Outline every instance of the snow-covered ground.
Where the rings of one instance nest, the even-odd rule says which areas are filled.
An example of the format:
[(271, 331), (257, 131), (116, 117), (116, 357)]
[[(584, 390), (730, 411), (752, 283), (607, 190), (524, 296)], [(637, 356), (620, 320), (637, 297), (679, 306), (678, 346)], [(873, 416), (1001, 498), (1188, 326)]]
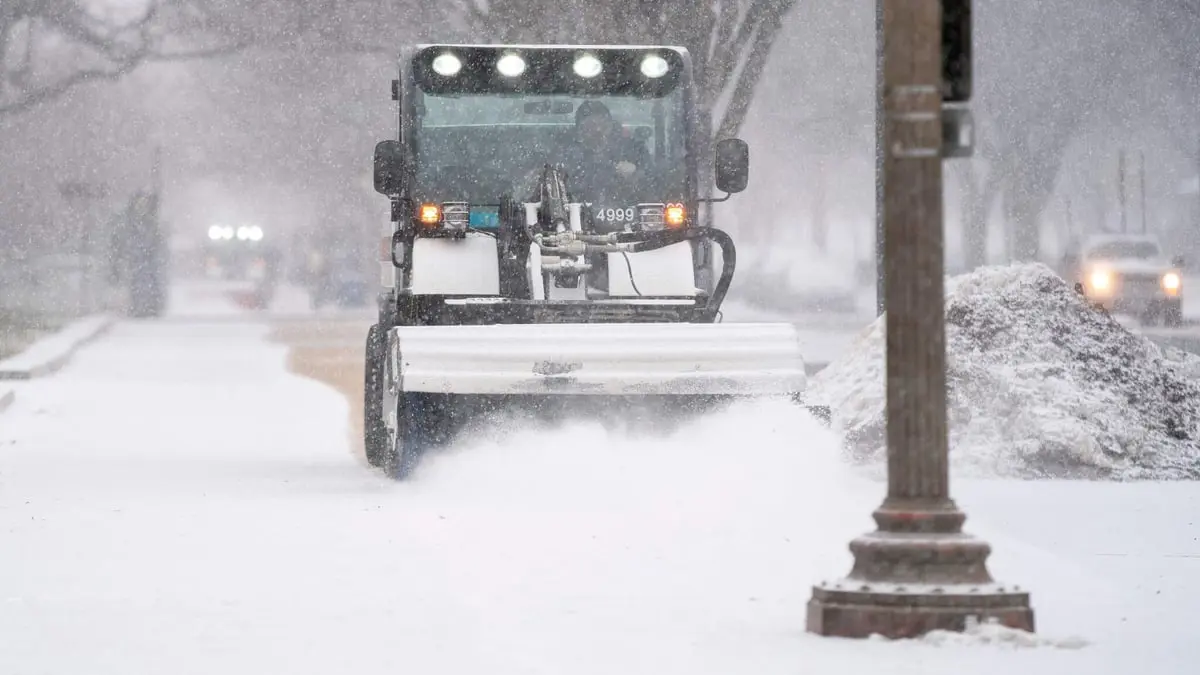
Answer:
[(331, 317), (354, 318), (374, 315), (375, 307), (341, 309), (329, 305), (315, 311), (311, 306), (308, 293), (304, 288), (284, 283), (280, 284), (269, 307), (265, 311), (251, 312), (237, 304), (236, 298), (239, 293), (248, 293), (252, 287), (252, 282), (200, 280), (175, 280), (170, 287), (165, 319), (225, 319), (245, 320), (249, 318), (266, 319), (305, 317)]
[(663, 440), (610, 437), (588, 425), (556, 430), (519, 429), (471, 441), (426, 463), (411, 484), (394, 484), (360, 465), (346, 448), (347, 403), (331, 390), (285, 373), (285, 347), (264, 342), (266, 328), (231, 322), (126, 323), (85, 350), (56, 377), (26, 384), (0, 428), (0, 673), (146, 673), (630, 673), (921, 673), (1193, 673), (1200, 653), (1190, 620), (1200, 593), (1196, 484), (1078, 484), (993, 481), (956, 483), (956, 497), (970, 515), (969, 529), (993, 543), (992, 571), (1000, 580), (1032, 589), (1041, 634), (1036, 647), (985, 644), (987, 636), (938, 636), (910, 643), (822, 639), (803, 632), (811, 584), (849, 571), (849, 538), (868, 530), (883, 489), (843, 463), (831, 437), (807, 415), (790, 407), (750, 405), (698, 422)]

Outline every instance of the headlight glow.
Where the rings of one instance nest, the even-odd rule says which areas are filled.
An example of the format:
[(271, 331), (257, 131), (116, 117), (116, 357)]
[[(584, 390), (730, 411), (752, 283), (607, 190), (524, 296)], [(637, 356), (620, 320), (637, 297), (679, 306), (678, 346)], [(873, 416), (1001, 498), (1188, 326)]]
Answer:
[(418, 209), (418, 219), (421, 224), (430, 227), (440, 225), (442, 221), (442, 209), (440, 205), (435, 203), (424, 203)]
[(672, 203), (666, 205), (664, 209), (664, 220), (666, 225), (673, 228), (682, 226), (686, 224), (686, 210), (682, 203)]
[(1178, 291), (1181, 285), (1181, 278), (1177, 273), (1169, 272), (1162, 277), (1162, 284), (1163, 288), (1169, 291)]
[(1089, 279), (1091, 287), (1096, 290), (1102, 291), (1107, 290), (1111, 287), (1112, 281), (1111, 274), (1105, 271), (1095, 271), (1090, 274)]

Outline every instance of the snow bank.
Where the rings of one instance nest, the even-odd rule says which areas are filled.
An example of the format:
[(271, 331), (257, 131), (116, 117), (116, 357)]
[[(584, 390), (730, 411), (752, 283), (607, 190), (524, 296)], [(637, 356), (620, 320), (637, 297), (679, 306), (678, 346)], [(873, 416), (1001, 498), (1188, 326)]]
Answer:
[[(1092, 308), (1044, 264), (984, 268), (951, 280), (947, 297), (947, 366), (952, 463), (956, 470), (979, 475), (1130, 479), (1179, 479), (1200, 477), (1200, 358), (1172, 349), (1164, 350), (1128, 330), (1106, 314)], [(850, 449), (860, 459), (873, 460), (884, 457), (884, 361), (885, 325), (882, 317), (861, 334), (847, 355), (817, 375), (811, 383), (813, 397), (828, 403)]]
[(99, 336), (112, 325), (113, 319), (106, 315), (94, 315), (74, 321), (59, 331), (40, 340), (29, 346), (26, 350), (7, 359), (0, 360), (0, 380), (26, 380), (51, 374), (63, 367), (80, 347)]

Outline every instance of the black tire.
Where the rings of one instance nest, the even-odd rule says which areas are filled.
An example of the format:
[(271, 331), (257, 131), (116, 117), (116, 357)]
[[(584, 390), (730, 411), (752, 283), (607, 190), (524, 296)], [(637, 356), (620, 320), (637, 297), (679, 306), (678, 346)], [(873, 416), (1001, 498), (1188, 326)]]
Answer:
[(387, 397), (396, 408), (396, 427), (387, 429), (388, 437), (385, 445), (384, 472), (395, 480), (406, 480), (412, 475), (425, 453), (438, 445), (441, 438), (440, 430), (443, 413), (437, 404), (436, 395), (411, 392), (401, 392)]
[[(395, 384), (398, 379), (392, 372), (396, 360), (390, 352), (386, 341), (381, 334), (384, 344), (384, 354), (381, 384), (382, 411), (388, 411), (388, 419), (384, 420), (385, 438), (381, 446), (382, 454), (382, 467), (386, 475), (395, 480), (406, 480), (411, 476), (426, 451), (438, 445), (443, 436), (444, 403), (437, 394), (398, 391)], [(394, 418), (389, 411), (394, 411)]]
[(383, 466), (388, 438), (388, 433), (383, 416), (384, 365), (386, 358), (385, 345), (382, 328), (377, 324), (369, 328), (365, 349), (364, 417), (364, 448), (367, 461), (373, 467)]

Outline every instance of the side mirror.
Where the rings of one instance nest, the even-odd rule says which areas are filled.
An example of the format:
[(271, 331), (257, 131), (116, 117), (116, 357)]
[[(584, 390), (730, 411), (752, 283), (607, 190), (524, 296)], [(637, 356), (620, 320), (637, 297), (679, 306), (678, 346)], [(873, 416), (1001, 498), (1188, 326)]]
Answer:
[(748, 145), (744, 140), (734, 138), (720, 140), (715, 147), (716, 186), (721, 191), (732, 194), (744, 191), (748, 183), (749, 163), (749, 150)]
[(376, 145), (374, 156), (374, 187), (377, 192), (386, 195), (392, 195), (401, 193), (404, 187), (406, 163), (402, 144), (397, 140), (385, 140)]
[(1176, 255), (1171, 259), (1171, 263), (1174, 267), (1182, 269), (1186, 266), (1186, 261), (1184, 257), (1180, 255)]

